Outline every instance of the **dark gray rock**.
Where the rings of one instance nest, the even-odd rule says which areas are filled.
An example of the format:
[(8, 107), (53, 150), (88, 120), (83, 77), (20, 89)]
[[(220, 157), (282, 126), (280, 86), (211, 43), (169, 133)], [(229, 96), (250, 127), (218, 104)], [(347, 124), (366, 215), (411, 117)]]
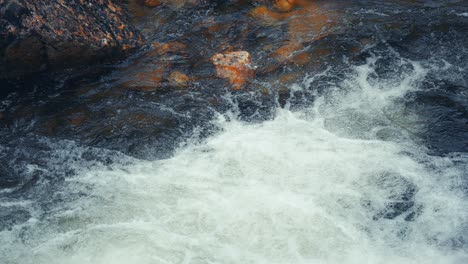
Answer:
[(143, 45), (144, 41), (142, 36), (133, 26), (128, 23), (128, 13), (114, 0), (26, 0), (0, 0), (0, 78), (15, 77), (51, 69), (58, 69), (92, 63), (105, 59), (123, 56)]

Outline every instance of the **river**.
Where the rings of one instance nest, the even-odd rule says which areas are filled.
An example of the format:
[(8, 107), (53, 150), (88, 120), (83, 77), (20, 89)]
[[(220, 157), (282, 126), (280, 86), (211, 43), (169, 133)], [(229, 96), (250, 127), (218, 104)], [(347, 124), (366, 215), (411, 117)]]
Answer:
[[(144, 51), (121, 63), (103, 66), (98, 76), (73, 78), (61, 75), (52, 80), (23, 83), (24, 91), (5, 94), (0, 102), (0, 262), (6, 264), (245, 263), (468, 263), (468, 5), (462, 1), (357, 1), (320, 3), (327, 20), (326, 34), (318, 39), (295, 30), (294, 17), (284, 22), (261, 24), (250, 16), (252, 6), (218, 6), (211, 9), (187, 7), (149, 10), (135, 21), (148, 37), (161, 42), (186, 41), (194, 44), (169, 56)], [(217, 34), (228, 34), (227, 42), (252, 52), (257, 78), (248, 88), (234, 91), (207, 70), (209, 62), (199, 58), (227, 44)], [(185, 70), (198, 78), (186, 89), (176, 89), (169, 84), (155, 84), (151, 78), (134, 78), (136, 74), (154, 69), (170, 58), (173, 68)], [(285, 61), (270, 63), (265, 45), (281, 46), (284, 38), (304, 41), (300, 48), (316, 58), (303, 63)], [(213, 23), (217, 18), (224, 29), (207, 37), (203, 23)], [(320, 23), (316, 19), (300, 18), (305, 23)], [(305, 28), (312, 32), (315, 26)]]

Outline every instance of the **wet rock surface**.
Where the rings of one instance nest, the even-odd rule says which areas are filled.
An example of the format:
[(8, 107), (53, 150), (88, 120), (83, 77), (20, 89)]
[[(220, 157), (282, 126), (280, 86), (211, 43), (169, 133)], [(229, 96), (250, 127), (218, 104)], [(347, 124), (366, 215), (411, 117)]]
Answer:
[[(107, 212), (120, 214), (113, 197), (122, 171), (131, 182), (137, 181), (141, 171), (150, 179), (160, 178), (155, 171), (184, 144), (201, 144), (196, 156), (213, 155), (213, 147), (205, 147), (203, 141), (226, 127), (216, 125), (220, 118), (250, 129), (263, 126), (281, 118), (281, 112), (304, 113), (304, 121), (309, 118), (323, 123), (308, 127), (306, 135), (295, 138), (294, 127), (284, 122), (272, 128), (285, 135), (278, 138), (261, 133), (235, 140), (238, 130), (221, 140), (220, 145), (235, 141), (233, 148), (242, 145), (257, 149), (261, 160), (264, 153), (280, 153), (261, 169), (267, 177), (273, 174), (270, 163), (289, 164), (284, 170), (285, 178), (305, 193), (319, 195), (315, 201), (336, 200), (330, 212), (346, 215), (358, 212), (357, 225), (367, 234), (381, 234), (381, 225), (367, 225), (362, 223), (395, 223), (396, 229), (388, 229), (391, 236), (402, 236), (396, 243), (407, 242), (407, 227), (421, 226), (419, 217), (430, 210), (421, 200), (426, 180), (439, 174), (439, 170), (452, 170), (452, 164), (441, 166), (412, 150), (413, 146), (396, 150), (404, 159), (391, 159), (392, 148), (368, 153), (374, 146), (413, 143), (438, 158), (437, 163), (459, 163), (461, 173), (453, 172), (464, 196), (468, 193), (466, 156), (468, 152), (468, 59), (465, 52), (468, 42), (468, 6), (462, 1), (413, 1), (409, 0), (381, 1), (295, 1), (291, 0), (225, 1), (135, 1), (126, 2), (133, 15), (132, 22), (148, 41), (148, 45), (124, 61), (93, 67), (76, 75), (61, 72), (50, 79), (23, 79), (13, 92), (0, 95), (0, 203), (0, 231), (17, 228), (19, 235), (16, 240), (28, 240), (28, 226), (32, 221), (52, 223), (47, 228), (66, 228), (57, 233), (68, 233), (72, 229), (101, 221), (89, 217), (71, 219), (60, 213), (78, 208), (71, 201), (89, 196), (110, 206), (101, 214), (107, 219)], [(36, 34), (7, 52), (19, 54), (32, 61), (48, 58), (44, 40)], [(192, 171), (192, 159), (183, 159), (184, 163), (176, 163), (177, 170), (169, 170), (168, 193), (175, 197), (184, 194), (183, 181), (195, 175), (180, 173), (179, 167)], [(250, 181), (259, 170), (244, 172), (245, 164), (260, 164), (253, 154), (251, 159), (238, 159), (221, 170), (231, 186), (230, 169), (239, 167), (243, 178)], [(403, 97), (397, 97), (391, 105), (379, 104), (380, 95), (391, 97), (394, 90), (404, 89), (418, 73), (428, 75)], [(93, 183), (100, 180), (101, 171), (110, 171), (109, 182), (102, 182), (103, 194), (95, 196)], [(335, 93), (346, 93), (354, 87), (372, 90), (362, 96), (327, 97)], [(18, 6), (11, 6), (3, 20), (26, 16)], [(460, 231), (447, 242), (466, 247), (466, 234)], [(313, 153), (309, 160), (320, 168), (316, 182), (311, 169), (301, 153)], [(148, 163), (140, 159), (157, 161), (147, 169), (128, 170), (130, 164)], [(440, 207), (434, 207), (435, 226), (439, 226), (445, 202), (441, 200)], [(97, 171), (82, 182), (72, 177), (90, 168)], [(123, 215), (137, 216), (140, 206), (138, 198)], [(341, 186), (353, 173), (358, 178), (349, 183), (351, 192), (342, 192)], [(201, 168), (200, 177), (208, 174), (216, 164), (216, 159)], [(284, 151), (282, 141), (293, 138), (292, 151)], [(304, 181), (295, 181), (297, 174), (297, 167), (304, 168)], [(440, 172), (439, 183), (445, 183), (452, 172)], [(320, 187), (321, 179), (332, 179), (329, 190)], [(351, 196), (351, 200), (335, 199), (334, 191)], [(129, 181), (122, 181), (122, 190), (128, 195)], [(317, 243), (324, 246), (329, 233), (317, 229), (326, 236)], [(112, 47), (124, 47), (111, 35)], [(5, 243), (5, 256), (10, 257), (9, 243)], [(327, 130), (326, 135), (315, 135), (316, 130)], [(281, 190), (288, 186), (274, 180)], [(334, 143), (322, 145), (330, 136)], [(236, 154), (228, 150), (225, 160)], [(257, 200), (259, 193), (253, 188), (251, 192)], [(124, 247), (142, 240), (140, 236)], [(63, 251), (73, 252), (65, 243)], [(64, 39), (80, 39), (67, 34)], [(217, 242), (213, 255), (219, 255)], [(159, 214), (152, 206), (148, 212)], [(201, 178), (198, 187), (208, 180)], [(384, 170), (367, 170), (383, 166)], [(288, 209), (277, 211), (283, 216)], [(27, 64), (38, 68), (43, 64)], [(140, 193), (142, 185), (133, 189)], [(307, 218), (303, 226), (311, 226)], [(239, 184), (240, 190), (249, 185)], [(217, 188), (206, 188), (210, 193)], [(360, 211), (349, 211), (358, 206)], [(254, 204), (255, 210), (263, 206)], [(439, 243), (434, 238), (429, 243)], [(254, 145), (257, 140), (265, 143)]]
[[(38, 202), (33, 205), (39, 212), (36, 218), (46, 217), (48, 210), (56, 204), (82, 196), (84, 191), (79, 189), (64, 198), (58, 191), (80, 167), (105, 166), (114, 163), (121, 153), (143, 159), (162, 159), (170, 157), (175, 149), (188, 138), (205, 138), (219, 129), (211, 123), (220, 113), (254, 123), (274, 119), (277, 107), (300, 109), (311, 105), (317, 97), (340, 85), (351, 64), (358, 65), (376, 57), (380, 58), (371, 75), (374, 80), (403, 75), (405, 68), (395, 58), (399, 56), (415, 60), (438, 60), (439, 65), (455, 65), (449, 71), (431, 75), (418, 91), (409, 94), (398, 111), (388, 111), (385, 125), (393, 128), (378, 132), (382, 139), (403, 131), (423, 143), (436, 155), (468, 151), (468, 128), (467, 57), (462, 53), (453, 53), (452, 49), (465, 50), (468, 42), (468, 21), (462, 16), (468, 9), (458, 2), (433, 6), (417, 1), (398, 1), (383, 4), (379, 1), (243, 1), (164, 1), (147, 8), (142, 1), (129, 1), (128, 6), (134, 16), (133, 22), (150, 44), (144, 49), (122, 62), (96, 67), (78, 77), (64, 73), (49, 79), (24, 80), (13, 92), (0, 96), (0, 195), (9, 199), (32, 198)], [(26, 70), (33, 71), (68, 58), (85, 63), (95, 55), (106, 56), (114, 52), (125, 52), (141, 45), (141, 38), (130, 25), (120, 28), (120, 14), (108, 28), (102, 23), (89, 39), (84, 35), (67, 33), (52, 39), (72, 14), (64, 11), (62, 23), (52, 28), (38, 26), (32, 16), (19, 5), (11, 5), (1, 21), (27, 21), (38, 28), (42, 35), (32, 34), (21, 24), (15, 24), (14, 28), (24, 33), (24, 38), (14, 41), (11, 34), (0, 40), (9, 56), (22, 56), (24, 61), (2, 61), (10, 63), (23, 63), (7, 69), (13, 76)], [(365, 205), (379, 212), (371, 216), (375, 221), (395, 219), (406, 213), (404, 221), (411, 221), (421, 209), (415, 205), (416, 188), (396, 175), (383, 175), (381, 180), (368, 184), (399, 190), (387, 199), (398, 202), (369, 203)], [(333, 123), (343, 125), (351, 130), (365, 132), (359, 137), (364, 138), (376, 120), (369, 120), (348, 109), (343, 109), (342, 118), (324, 120), (324, 126), (333, 131)], [(0, 229), (7, 229), (30, 219), (29, 213), (15, 207), (0, 212)], [(398, 189), (384, 179), (399, 181), (408, 188)], [(60, 57), (53, 45), (63, 48), (67, 57)], [(407, 121), (413, 115), (420, 116), (419, 123)], [(47, 6), (51, 8), (61, 1), (48, 1)], [(96, 22), (101, 15), (84, 18)], [(94, 12), (100, 12), (102, 5), (94, 5)], [(60, 46), (77, 42), (78, 47)], [(315, 76), (306, 83), (303, 76)], [(30, 7), (31, 2), (15, 1)], [(346, 138), (346, 131), (336, 131)], [(108, 32), (119, 32), (124, 35), (113, 35)], [(6, 2), (0, 0), (4, 12)], [(90, 41), (90, 46), (79, 46)]]
[[(106, 73), (74, 79), (60, 74), (53, 82), (43, 81), (26, 84), (28, 91), (12, 93), (2, 99), (0, 110), (0, 125), (3, 141), (33, 136), (72, 140), (85, 145), (117, 150), (137, 157), (154, 158), (165, 157), (183, 139), (197, 133), (207, 136), (212, 128), (209, 123), (217, 113), (225, 113), (235, 106), (241, 119), (255, 122), (271, 119), (277, 106), (299, 108), (309, 104), (331, 84), (339, 82), (349, 63), (358, 64), (388, 51), (389, 45), (402, 56), (415, 59), (430, 59), (435, 50), (451, 64), (466, 68), (464, 58), (448, 55), (450, 48), (462, 49), (466, 40), (466, 19), (457, 15), (464, 12), (465, 7), (457, 2), (435, 7), (418, 1), (399, 1), (382, 5), (376, 1), (354, 1), (347, 3), (339, 1), (288, 1), (295, 4), (290, 9), (276, 6), (274, 1), (180, 1), (181, 5), (164, 1), (153, 7), (145, 7), (141, 1), (129, 1), (128, 6), (134, 16), (133, 22), (151, 44), (145, 49), (123, 62), (93, 70)], [(245, 68), (245, 80), (238, 86), (236, 78), (229, 78), (234, 71), (221, 74), (212, 59), (219, 54), (230, 54), (241, 51), (250, 54), (250, 66)], [(461, 128), (455, 132), (460, 140), (452, 144), (445, 143), (454, 132), (442, 131), (432, 134), (430, 129), (421, 137), (438, 151), (466, 149), (466, 130), (460, 118), (452, 124)], [(458, 94), (457, 108), (448, 109), (435, 100), (429, 100), (426, 105), (419, 99), (427, 95), (420, 91), (415, 98), (421, 104), (410, 104), (405, 108), (409, 113), (437, 107), (446, 117), (453, 111), (464, 116), (463, 94)], [(313, 83), (300, 83), (305, 75), (326, 71), (332, 64), (336, 79), (319, 75)], [(388, 74), (388, 65), (394, 65), (391, 59), (384, 59), (376, 74)], [(451, 81), (457, 88), (466, 86), (461, 77)], [(299, 83), (307, 89), (295, 90), (294, 83)], [(451, 94), (447, 100), (454, 100)]]
[(50, 1), (42, 0), (35, 1), (17, 0), (0, 0), (0, 78), (15, 77), (47, 70), (53, 70), (86, 65), (95, 62), (121, 57), (142, 46), (143, 38), (133, 26), (128, 23), (129, 18), (125, 10), (121, 6), (120, 2), (112, 0), (96, 0), (86, 1), (76, 0), (70, 1), (54, 0)]

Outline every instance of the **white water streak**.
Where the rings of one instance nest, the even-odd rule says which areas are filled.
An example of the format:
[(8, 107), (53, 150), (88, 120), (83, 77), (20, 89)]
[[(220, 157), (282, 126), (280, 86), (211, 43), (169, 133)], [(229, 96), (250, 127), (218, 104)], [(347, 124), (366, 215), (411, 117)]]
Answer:
[[(77, 209), (58, 213), (47, 222), (38, 223), (28, 235), (27, 243), (16, 242), (0, 251), (7, 263), (77, 263), (110, 264), (133, 263), (420, 263), (466, 263), (468, 256), (463, 250), (449, 244), (465, 230), (468, 217), (467, 203), (457, 189), (462, 173), (449, 158), (429, 157), (422, 146), (417, 145), (403, 129), (391, 140), (382, 140), (380, 135), (399, 127), (387, 116), (394, 116), (401, 110), (395, 100), (416, 89), (427, 72), (420, 64), (412, 63), (412, 70), (397, 80), (378, 80), (370, 78), (375, 60), (359, 67), (339, 87), (330, 87), (330, 92), (308, 109), (298, 112), (278, 108), (276, 119), (259, 124), (250, 124), (235, 120), (227, 121), (222, 115), (216, 122), (223, 131), (200, 142), (193, 142), (178, 150), (171, 159), (156, 161), (140, 161), (124, 168), (86, 170), (70, 180), (79, 184), (86, 183), (95, 187), (93, 193), (72, 205)], [(389, 204), (409, 201), (415, 204), (392, 218), (382, 216)], [(399, 118), (398, 123), (410, 124), (418, 117), (407, 116)], [(21, 232), (13, 230), (1, 233), (4, 241)]]

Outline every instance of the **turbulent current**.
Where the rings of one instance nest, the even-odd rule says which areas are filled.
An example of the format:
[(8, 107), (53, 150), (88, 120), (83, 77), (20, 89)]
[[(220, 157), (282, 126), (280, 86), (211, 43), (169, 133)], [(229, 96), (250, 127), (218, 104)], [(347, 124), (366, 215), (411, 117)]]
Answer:
[[(450, 66), (440, 69), (433, 65), (402, 60), (398, 62), (406, 71), (397, 76), (375, 77), (374, 66), (380, 58), (371, 58), (364, 65), (356, 66), (341, 80), (307, 107), (297, 110), (277, 108), (275, 118), (259, 123), (244, 122), (237, 118), (236, 108), (224, 115), (219, 114), (212, 122), (219, 129), (206, 138), (193, 137), (180, 146), (170, 158), (154, 161), (138, 160), (119, 155), (115, 164), (82, 164), (79, 157), (86, 151), (69, 142), (59, 146), (53, 162), (60, 164), (65, 159), (78, 171), (63, 184), (60, 195), (80, 194), (73, 199), (54, 205), (42, 220), (31, 218), (0, 233), (0, 254), (2, 263), (97, 263), (362, 263), (466, 263), (468, 259), (466, 239), (468, 231), (468, 202), (465, 189), (468, 158), (462, 154), (441, 157), (431, 156), (414, 136), (419, 116), (403, 114), (402, 98), (420, 89), (420, 85), (431, 71), (447, 71)], [(330, 69), (322, 73), (306, 77), (291, 89), (296, 91), (309, 87), (318, 78), (332, 74)], [(16, 202), (1, 202), (2, 207), (20, 207), (34, 212), (33, 200), (23, 200)], [(74, 153), (75, 158), (64, 157), (65, 153)]]
[[(243, 35), (245, 44), (235, 39), (237, 45), (251, 45), (257, 78), (251, 90), (233, 91), (214, 78), (200, 78), (191, 89), (180, 90), (159, 86), (154, 90), (146, 79), (134, 86), (132, 74), (165, 62), (161, 60), (120, 64), (98, 80), (72, 81), (56, 90), (51, 88), (2, 98), (0, 108), (0, 264), (58, 264), (269, 263), (367, 263), (372, 264), (405, 263), (468, 264), (468, 72), (466, 12), (460, 1), (449, 1), (446, 8), (432, 1), (377, 1), (351, 1), (352, 7), (341, 15), (347, 22), (321, 40), (310, 39), (301, 48), (323, 59), (303, 66), (284, 63), (272, 70), (262, 56), (274, 45), (267, 42), (281, 37), (294, 38), (278, 30), (292, 31), (300, 25), (292, 19), (289, 25), (258, 25), (256, 19), (247, 18), (238, 27), (249, 26), (253, 36), (239, 32), (232, 18), (245, 14), (244, 9), (221, 9), (219, 14), (229, 36)], [(203, 36), (200, 23), (214, 23), (207, 10), (172, 13), (164, 8), (156, 17), (169, 13), (167, 21), (183, 19), (171, 26), (148, 21), (142, 28), (167, 42), (179, 37), (205, 41), (187, 48), (204, 55), (220, 38)], [(165, 67), (186, 67), (187, 61), (195, 59), (184, 53), (167, 55)], [(212, 64), (193, 62), (192, 74), (206, 77), (205, 69)], [(291, 82), (279, 84), (283, 72), (296, 74)], [(306, 38), (305, 29), (299, 28), (299, 38)], [(180, 26), (193, 19), (193, 26)], [(360, 44), (360, 51), (348, 52)]]

